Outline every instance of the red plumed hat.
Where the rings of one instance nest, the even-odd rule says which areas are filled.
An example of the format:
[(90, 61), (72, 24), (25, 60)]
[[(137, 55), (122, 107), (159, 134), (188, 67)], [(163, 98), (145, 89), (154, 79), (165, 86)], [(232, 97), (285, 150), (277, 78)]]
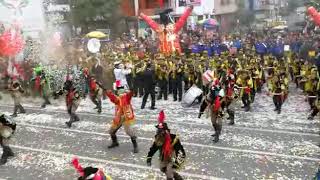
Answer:
[(167, 124), (163, 121), (165, 121), (165, 114), (163, 110), (161, 110), (158, 116), (158, 125), (156, 127), (159, 129), (166, 129), (164, 130), (168, 129)]
[(161, 110), (158, 117), (158, 121), (159, 125), (160, 123), (164, 123), (165, 118), (165, 114), (163, 110)]

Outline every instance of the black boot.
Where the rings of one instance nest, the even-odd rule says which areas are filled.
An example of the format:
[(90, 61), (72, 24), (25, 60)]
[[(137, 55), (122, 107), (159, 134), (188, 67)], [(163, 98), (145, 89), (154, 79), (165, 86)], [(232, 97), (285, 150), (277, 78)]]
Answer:
[(74, 116), (74, 121), (72, 122), (76, 122), (80, 121), (80, 119), (75, 113)]
[(3, 146), (3, 153), (0, 160), (0, 165), (4, 165), (7, 161), (9, 157), (14, 156), (14, 154), (11, 149), (11, 148), (7, 146)]
[(308, 120), (313, 120), (314, 118), (314, 116), (310, 115), (308, 116)]
[(216, 133), (214, 141), (216, 144), (219, 140), (219, 137), (221, 133), (222, 125), (216, 125)]
[(25, 114), (26, 112), (22, 105), (20, 103), (19, 108), (21, 114)]
[(17, 113), (14, 113), (9, 116), (13, 117), (17, 117)]
[(71, 128), (72, 124), (72, 122), (70, 121), (64, 123), (66, 124), (68, 128)]
[(215, 137), (217, 134), (217, 126), (215, 125), (213, 125), (213, 127), (215, 131), (215, 133), (210, 136)]
[(131, 139), (134, 149), (133, 148), (133, 153), (138, 153), (139, 151), (136, 139), (138, 138), (134, 137), (131, 137)]
[(232, 125), (234, 125), (235, 124), (234, 119), (234, 112), (230, 110), (228, 110), (229, 118), (230, 122), (227, 124)]
[(9, 116), (13, 117), (17, 117), (18, 107), (18, 105), (14, 105), (14, 111), (12, 115)]
[(174, 180), (183, 180), (183, 178), (176, 172), (174, 172)]
[(71, 113), (70, 116), (70, 120), (69, 121), (65, 123), (69, 129), (70, 128), (71, 128), (73, 122), (79, 121), (79, 119), (77, 115)]
[(109, 149), (114, 148), (119, 146), (119, 144), (117, 140), (117, 136), (115, 135), (111, 135), (112, 143), (110, 146), (108, 146)]

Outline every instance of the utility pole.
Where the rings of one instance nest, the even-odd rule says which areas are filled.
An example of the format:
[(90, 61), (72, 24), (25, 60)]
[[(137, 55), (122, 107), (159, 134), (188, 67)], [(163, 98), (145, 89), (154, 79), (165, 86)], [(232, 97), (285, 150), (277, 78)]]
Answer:
[(137, 17), (137, 24), (136, 37), (139, 37), (140, 21), (139, 16), (139, 0), (133, 0), (134, 2), (135, 17)]

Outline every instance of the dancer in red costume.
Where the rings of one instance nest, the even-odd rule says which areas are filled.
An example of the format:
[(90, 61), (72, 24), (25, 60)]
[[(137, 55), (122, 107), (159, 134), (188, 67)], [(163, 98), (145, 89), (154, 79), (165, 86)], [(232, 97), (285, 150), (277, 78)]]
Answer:
[(189, 6), (185, 11), (179, 19), (175, 24), (171, 23), (169, 23), (169, 19), (168, 14), (171, 10), (166, 10), (160, 15), (161, 17), (161, 23), (163, 24), (159, 24), (153, 20), (149, 17), (142, 13), (141, 12), (140, 16), (153, 30), (157, 32), (160, 42), (160, 48), (159, 46), (161, 52), (167, 55), (169, 55), (175, 52), (181, 53), (182, 51), (180, 46), (180, 42), (179, 38), (178, 33), (184, 25), (187, 20), (187, 19), (192, 12), (193, 8), (193, 6)]
[(133, 93), (132, 91), (126, 92), (123, 86), (121, 86), (120, 82), (116, 82), (117, 91), (117, 95), (116, 95), (110, 90), (108, 90), (106, 94), (109, 98), (111, 102), (115, 104), (115, 116), (109, 131), (112, 140), (112, 144), (107, 148), (114, 148), (119, 146), (119, 145), (116, 134), (119, 129), (123, 126), (124, 126), (125, 131), (130, 137), (133, 144), (134, 149), (133, 151), (134, 153), (138, 153), (138, 149), (137, 138), (135, 132), (132, 127), (132, 126), (135, 122), (135, 118), (133, 110), (131, 103), (132, 95), (133, 97)]

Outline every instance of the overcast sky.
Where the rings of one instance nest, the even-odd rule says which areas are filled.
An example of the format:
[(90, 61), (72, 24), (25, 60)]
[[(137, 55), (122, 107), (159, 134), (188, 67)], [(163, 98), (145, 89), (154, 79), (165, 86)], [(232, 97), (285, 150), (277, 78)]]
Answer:
[[(39, 30), (44, 28), (44, 21), (42, 7), (42, 1), (44, 0), (29, 0), (29, 2), (28, 6), (22, 9), (23, 11), (23, 18), (22, 16), (23, 22), (24, 30), (37, 29)], [(7, 23), (13, 20), (13, 11), (8, 9), (1, 4), (0, 5), (0, 21)]]

